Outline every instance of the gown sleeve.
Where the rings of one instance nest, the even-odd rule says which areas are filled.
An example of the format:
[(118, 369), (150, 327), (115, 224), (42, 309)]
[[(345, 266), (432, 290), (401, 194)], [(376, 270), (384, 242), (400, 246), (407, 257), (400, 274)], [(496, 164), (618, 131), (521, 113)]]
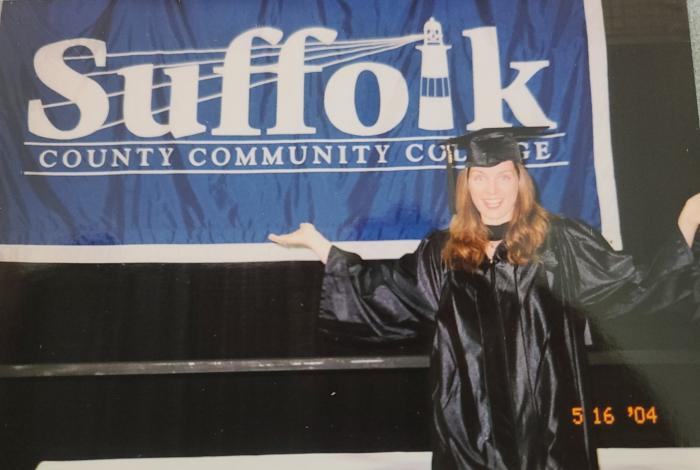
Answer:
[(445, 236), (443, 232), (436, 232), (421, 242), (416, 251), (393, 261), (366, 261), (356, 254), (347, 252), (333, 246), (326, 264), (322, 288), (319, 321), (319, 329), (337, 336), (350, 337), (374, 342), (404, 340), (428, 334), (432, 329), (446, 270), (441, 260), (441, 250)]
[(601, 318), (615, 318), (631, 312), (654, 314), (675, 306), (688, 302), (696, 306), (700, 300), (700, 266), (678, 230), (660, 248), (650, 266), (645, 269), (637, 267), (632, 257), (624, 252), (614, 251), (603, 237), (593, 229), (577, 222), (564, 220), (564, 235), (558, 244), (564, 251), (557, 256), (566, 258), (566, 289), (585, 315)]

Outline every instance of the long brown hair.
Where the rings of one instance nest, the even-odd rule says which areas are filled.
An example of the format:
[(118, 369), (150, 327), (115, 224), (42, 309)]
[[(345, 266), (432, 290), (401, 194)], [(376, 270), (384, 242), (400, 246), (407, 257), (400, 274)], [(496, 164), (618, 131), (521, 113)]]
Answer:
[[(471, 199), (468, 184), (468, 170), (460, 172), (457, 180), (456, 201), (457, 213), (452, 218), (449, 229), (449, 238), (442, 252), (442, 258), (450, 268), (472, 271), (482, 264), (487, 257), (486, 249), (489, 242), (488, 231)], [(548, 212), (536, 202), (534, 183), (522, 164), (516, 162), (515, 166), (518, 177), (518, 193), (514, 209), (513, 218), (504, 239), (507, 250), (507, 261), (513, 264), (522, 265), (535, 260), (537, 251), (544, 241), (549, 227)]]

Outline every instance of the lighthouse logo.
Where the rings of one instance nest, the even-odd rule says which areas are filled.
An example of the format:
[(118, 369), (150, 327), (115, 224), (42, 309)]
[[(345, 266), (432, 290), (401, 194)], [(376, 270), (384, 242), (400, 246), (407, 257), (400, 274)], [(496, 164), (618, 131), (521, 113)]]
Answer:
[(448, 69), (447, 51), (452, 47), (443, 43), (442, 25), (432, 17), (425, 23), (423, 44), (415, 47), (422, 52), (419, 116), (419, 128), (429, 130), (435, 130), (450, 129), (454, 127), (453, 121), (452, 104), (450, 96), (450, 83)]

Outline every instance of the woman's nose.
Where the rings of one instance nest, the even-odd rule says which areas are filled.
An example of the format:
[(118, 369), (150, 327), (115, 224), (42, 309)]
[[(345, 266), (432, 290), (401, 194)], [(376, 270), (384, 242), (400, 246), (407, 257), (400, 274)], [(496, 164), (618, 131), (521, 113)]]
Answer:
[(493, 179), (488, 181), (487, 186), (487, 192), (490, 194), (496, 194), (498, 190), (497, 183), (495, 179)]

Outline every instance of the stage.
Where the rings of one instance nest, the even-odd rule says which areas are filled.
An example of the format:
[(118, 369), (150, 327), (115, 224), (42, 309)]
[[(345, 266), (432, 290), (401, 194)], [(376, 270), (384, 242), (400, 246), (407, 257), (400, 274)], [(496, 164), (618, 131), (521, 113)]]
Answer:
[[(87, 461), (41, 462), (36, 470), (233, 470), (268, 470), (273, 469), (298, 470), (326, 470), (330, 468), (337, 470), (426, 470), (430, 468), (430, 452), (398, 452), (392, 453), (297, 454), (277, 455), (181, 458), (95, 460)], [(700, 469), (700, 448), (657, 448), (645, 449), (610, 448), (598, 450), (600, 470), (695, 470)]]

